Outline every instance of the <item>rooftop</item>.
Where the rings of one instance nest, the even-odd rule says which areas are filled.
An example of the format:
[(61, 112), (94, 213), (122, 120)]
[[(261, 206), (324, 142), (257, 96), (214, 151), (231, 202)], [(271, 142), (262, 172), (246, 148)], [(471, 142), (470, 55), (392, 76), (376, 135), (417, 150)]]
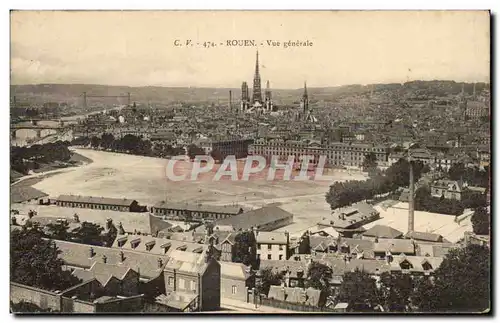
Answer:
[(37, 199), (42, 198), (48, 196), (47, 194), (32, 187), (31, 186), (13, 185), (12, 187), (11, 185), (10, 199), (11, 203), (20, 203), (34, 199)]
[(347, 207), (335, 209), (332, 214), (323, 218), (318, 224), (329, 226), (336, 228), (346, 229), (357, 226), (360, 223), (364, 223), (370, 221), (379, 216), (379, 212), (370, 205), (366, 203), (360, 202)]
[(392, 239), (397, 238), (402, 236), (403, 234), (402, 232), (391, 227), (383, 225), (376, 225), (374, 226), (363, 233), (364, 236), (373, 237), (384, 238), (388, 238)]
[(118, 235), (113, 243), (112, 247), (117, 249), (132, 250), (159, 255), (165, 255), (170, 256), (173, 251), (177, 250), (183, 250), (192, 253), (201, 253), (207, 249), (208, 245), (193, 242), (174, 240), (141, 235), (129, 235)]
[(163, 201), (157, 203), (153, 206), (154, 208), (163, 209), (184, 210), (193, 212), (197, 212), (218, 213), (231, 214), (235, 215), (240, 213), (243, 209), (237, 205), (228, 205), (224, 206), (208, 205), (188, 203), (175, 203)]
[(239, 263), (226, 262), (220, 261), (221, 269), (221, 277), (234, 278), (244, 280), (246, 280), (251, 277), (251, 268)]
[(61, 195), (55, 200), (65, 202), (84, 203), (91, 204), (110, 205), (125, 206), (130, 207), (134, 202), (138, 202), (137, 201), (130, 199), (123, 198), (123, 199), (104, 197), (81, 196), (79, 195)]
[(288, 243), (288, 238), (287, 233), (279, 232), (257, 232), (256, 238), (256, 242), (260, 244), (283, 244), (283, 245)]
[[(104, 264), (103, 256), (106, 256), (106, 265), (113, 265), (116, 267), (129, 268), (139, 273), (141, 277), (149, 279), (157, 277), (163, 269), (163, 265), (167, 263), (168, 257), (140, 252), (127, 250), (118, 250), (114, 248), (101, 247), (58, 240), (54, 240), (54, 242), (61, 252), (60, 257), (66, 265), (74, 267), (89, 269), (97, 263)], [(91, 247), (93, 252), (92, 258), (90, 254)], [(162, 266), (159, 266), (159, 260), (161, 260)], [(120, 253), (123, 252), (123, 261)]]
[(235, 230), (240, 230), (238, 229), (246, 230), (255, 227), (258, 229), (262, 226), (288, 218), (293, 218), (292, 214), (276, 206), (267, 206), (238, 215), (229, 218), (223, 219), (216, 221), (216, 225), (232, 225)]
[(202, 274), (205, 270), (207, 268), (207, 264), (205, 260), (205, 253), (201, 254), (177, 250), (173, 250), (171, 254), (170, 253), (170, 258), (165, 267), (165, 269), (174, 270), (186, 273), (191, 273)]

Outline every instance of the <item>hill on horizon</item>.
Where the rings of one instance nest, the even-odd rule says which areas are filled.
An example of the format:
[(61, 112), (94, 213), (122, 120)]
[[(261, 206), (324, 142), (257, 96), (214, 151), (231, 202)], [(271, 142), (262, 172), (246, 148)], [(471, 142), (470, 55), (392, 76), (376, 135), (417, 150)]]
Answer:
[[(87, 92), (87, 101), (89, 105), (95, 102), (108, 102), (113, 101), (119, 104), (125, 104), (127, 100), (127, 92), (131, 92), (131, 101), (140, 103), (161, 104), (180, 102), (213, 102), (228, 103), (230, 90), (232, 93), (233, 103), (238, 102), (241, 95), (241, 88), (193, 87), (174, 87), (144, 86), (138, 87), (91, 84), (27, 84), (25, 85), (10, 85), (10, 92), (11, 101), (15, 95), (17, 103), (40, 104), (46, 102), (65, 102), (69, 104), (82, 105), (83, 101), (83, 92)], [(414, 91), (422, 90), (426, 91), (431, 90), (449, 94), (458, 94), (462, 89), (463, 83), (465, 92), (472, 93), (474, 84), (470, 83), (434, 80), (436, 81), (413, 81), (402, 84), (398, 83), (371, 84), (365, 85), (357, 84), (327, 87), (308, 87), (308, 95), (316, 100), (330, 100), (342, 95), (350, 95), (363, 94), (371, 92), (403, 90)], [(271, 89), (274, 101), (286, 103), (299, 100), (303, 92), (302, 88), (296, 89)], [(476, 83), (476, 92), (488, 87), (489, 83)], [(121, 98), (94, 98), (90, 96), (124, 96)]]

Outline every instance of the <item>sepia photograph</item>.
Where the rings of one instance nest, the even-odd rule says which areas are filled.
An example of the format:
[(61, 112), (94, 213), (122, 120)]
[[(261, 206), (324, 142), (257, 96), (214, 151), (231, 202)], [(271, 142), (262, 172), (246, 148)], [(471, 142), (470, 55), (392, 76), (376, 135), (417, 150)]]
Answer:
[(276, 10), (272, 11), (218, 10), (10, 10), (10, 243), (10, 314), (222, 314), (345, 315), (354, 313), (401, 314), (492, 314), (491, 194), (491, 13), (487, 10), (352, 11), (330, 10)]

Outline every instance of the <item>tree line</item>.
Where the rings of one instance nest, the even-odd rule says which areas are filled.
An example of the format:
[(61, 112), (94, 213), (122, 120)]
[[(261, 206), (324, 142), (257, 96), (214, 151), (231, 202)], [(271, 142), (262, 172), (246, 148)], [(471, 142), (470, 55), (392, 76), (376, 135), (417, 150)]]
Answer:
[[(332, 209), (343, 207), (364, 200), (371, 199), (377, 195), (394, 191), (400, 187), (409, 186), (409, 172), (410, 166), (408, 161), (404, 159), (400, 159), (399, 161), (392, 165), (383, 173), (376, 174), (371, 178), (364, 181), (359, 181), (335, 182), (330, 188), (326, 195), (326, 200), (330, 205)], [(424, 169), (423, 162), (413, 162), (413, 168), (415, 183), (419, 179)]]
[(116, 138), (111, 134), (105, 133), (100, 137), (95, 136), (91, 137), (80, 137), (75, 139), (70, 143), (73, 145), (89, 146), (95, 149), (102, 149), (115, 152), (126, 153), (135, 155), (155, 157), (159, 157), (161, 158), (185, 154), (184, 148), (179, 147), (175, 147), (162, 141), (156, 141), (152, 142), (139, 136), (128, 134), (120, 138)]
[(436, 213), (452, 215), (462, 215), (465, 209), (475, 209), (481, 207), (485, 207), (487, 204), (487, 200), (486, 195), (478, 192), (471, 192), (463, 191), (461, 200), (451, 199), (447, 199), (443, 196), (437, 197), (432, 196), (429, 187), (423, 186), (417, 189), (415, 193), (415, 210)]
[(40, 144), (42, 145), (37, 144), (27, 147), (11, 146), (10, 150), (11, 166), (12, 169), (23, 174), (27, 174), (31, 170), (38, 169), (43, 164), (48, 164), (54, 162), (66, 162), (70, 160), (72, 154), (68, 147), (70, 143), (66, 141), (58, 141), (54, 143)]
[(452, 180), (462, 181), (466, 182), (471, 186), (477, 186), (481, 187), (488, 188), (490, 183), (490, 170), (487, 165), (482, 171), (479, 167), (467, 167), (462, 163), (454, 163), (450, 168), (448, 172), (448, 177)]

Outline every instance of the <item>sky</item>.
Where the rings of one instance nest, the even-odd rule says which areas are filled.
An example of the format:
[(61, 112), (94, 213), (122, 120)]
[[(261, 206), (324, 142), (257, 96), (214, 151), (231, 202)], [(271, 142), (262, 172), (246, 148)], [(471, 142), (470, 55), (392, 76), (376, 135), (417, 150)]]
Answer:
[[(323, 87), (340, 85), (403, 82), (414, 80), (449, 80), (472, 82), (489, 82), (490, 62), (489, 14), (485, 11), (343, 11), (204, 11), (13, 11), (11, 15), (11, 84), (74, 83), (138, 86), (240, 87), (243, 80), (251, 87), (255, 66), (255, 53), (259, 51), (262, 87), (268, 79), (272, 88), (300, 88), (306, 80), (309, 87)], [(219, 46), (232, 39), (255, 40), (257, 46)], [(283, 41), (312, 41), (312, 46), (284, 48)], [(267, 40), (279, 41), (281, 46), (273, 47), (267, 46)], [(204, 49), (203, 42), (214, 42), (218, 47)], [(185, 46), (187, 39), (200, 46)], [(177, 39), (184, 46), (174, 46)]]

